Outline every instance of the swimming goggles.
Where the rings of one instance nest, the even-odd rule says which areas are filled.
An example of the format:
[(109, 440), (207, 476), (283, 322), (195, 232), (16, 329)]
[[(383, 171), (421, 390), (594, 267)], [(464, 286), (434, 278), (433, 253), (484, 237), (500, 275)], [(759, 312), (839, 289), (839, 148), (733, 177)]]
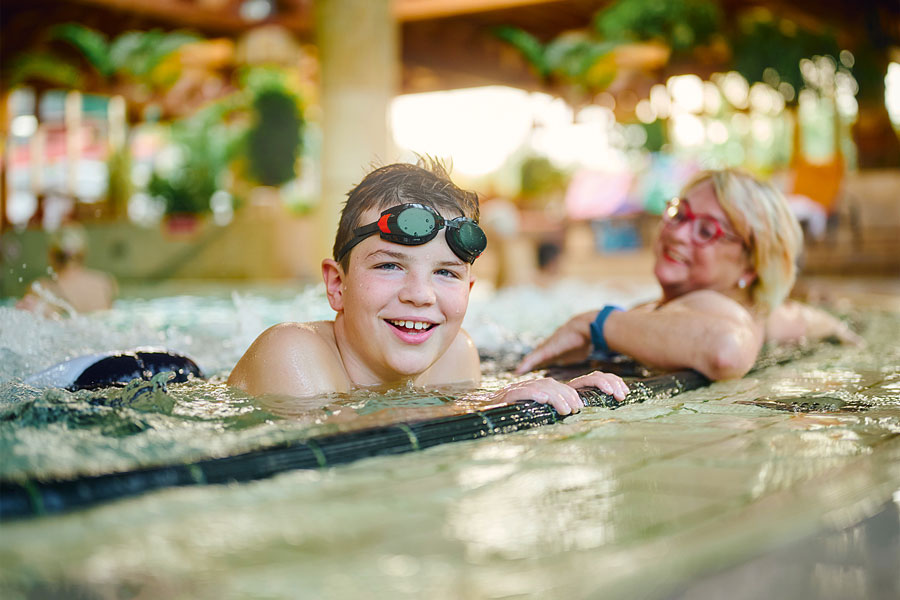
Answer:
[(668, 226), (677, 227), (684, 223), (690, 223), (691, 240), (698, 246), (705, 246), (713, 243), (722, 238), (742, 244), (746, 244), (743, 239), (727, 231), (719, 220), (710, 215), (694, 213), (686, 199), (676, 197), (668, 201), (662, 215), (664, 224)]
[(460, 217), (449, 220), (445, 219), (432, 208), (418, 203), (407, 203), (391, 207), (383, 211), (378, 221), (356, 228), (351, 239), (343, 246), (335, 258), (340, 261), (351, 249), (368, 237), (376, 233), (385, 241), (405, 245), (422, 245), (432, 240), (442, 228), (446, 229), (445, 235), (448, 245), (455, 255), (465, 262), (471, 264), (486, 249), (487, 241), (485, 233), (475, 221), (465, 217)]

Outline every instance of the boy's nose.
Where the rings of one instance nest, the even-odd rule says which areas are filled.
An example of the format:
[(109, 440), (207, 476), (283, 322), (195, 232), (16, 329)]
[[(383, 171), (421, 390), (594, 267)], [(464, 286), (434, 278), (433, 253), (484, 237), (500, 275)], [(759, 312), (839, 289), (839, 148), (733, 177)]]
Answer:
[(436, 297), (435, 292), (429, 277), (410, 274), (405, 280), (398, 294), (400, 300), (417, 306), (424, 306), (436, 303)]

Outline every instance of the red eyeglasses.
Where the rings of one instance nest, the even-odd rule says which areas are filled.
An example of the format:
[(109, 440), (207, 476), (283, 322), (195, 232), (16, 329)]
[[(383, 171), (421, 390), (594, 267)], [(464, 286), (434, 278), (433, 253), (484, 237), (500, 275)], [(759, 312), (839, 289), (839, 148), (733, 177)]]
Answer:
[(744, 245), (745, 241), (737, 235), (727, 232), (719, 220), (709, 215), (693, 213), (686, 199), (676, 197), (668, 201), (662, 215), (665, 226), (677, 227), (684, 223), (690, 223), (691, 240), (698, 246), (705, 246), (713, 243), (722, 238)]

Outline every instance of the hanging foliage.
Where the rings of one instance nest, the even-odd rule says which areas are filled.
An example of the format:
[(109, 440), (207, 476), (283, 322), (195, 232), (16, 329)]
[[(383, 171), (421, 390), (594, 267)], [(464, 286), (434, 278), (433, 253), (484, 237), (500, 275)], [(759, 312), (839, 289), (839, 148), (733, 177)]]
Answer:
[(302, 147), (302, 136), (303, 124), (296, 96), (284, 89), (272, 87), (259, 92), (253, 101), (256, 122), (247, 135), (247, 150), (250, 172), (262, 185), (277, 186), (296, 178), (296, 166)]
[[(733, 40), (734, 68), (751, 83), (764, 81), (776, 87), (781, 82), (787, 83), (798, 91), (806, 85), (800, 67), (801, 61), (816, 56), (830, 56), (837, 61), (840, 51), (834, 31), (829, 29), (819, 32), (800, 27), (792, 21), (778, 17), (766, 10), (753, 10), (742, 15), (738, 20), (738, 33)], [(772, 81), (777, 73), (777, 81)]]
[(663, 42), (676, 52), (687, 52), (698, 46), (709, 44), (720, 30), (722, 21), (721, 12), (717, 4), (708, 0), (667, 0), (663, 2), (656, 0), (620, 0), (607, 8), (597, 13), (594, 18), (594, 29), (603, 39), (622, 43), (638, 41), (654, 41)]

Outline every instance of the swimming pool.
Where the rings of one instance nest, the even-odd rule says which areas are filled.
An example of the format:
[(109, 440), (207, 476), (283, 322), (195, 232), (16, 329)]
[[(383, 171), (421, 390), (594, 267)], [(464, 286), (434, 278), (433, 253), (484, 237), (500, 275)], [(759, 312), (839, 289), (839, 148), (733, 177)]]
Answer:
[[(789, 364), (769, 367), (743, 379), (615, 410), (590, 408), (560, 424), (397, 456), (373, 458), (331, 469), (292, 472), (249, 484), (168, 489), (76, 512), (0, 524), (0, 581), (5, 597), (52, 594), (62, 597), (315, 598), (667, 597), (702, 597), (704, 577), (749, 561), (782, 557), (766, 573), (794, 564), (793, 597), (876, 597), (891, 584), (860, 566), (860, 553), (872, 545), (871, 527), (852, 527), (874, 514), (897, 527), (895, 494), (900, 487), (900, 314), (884, 311), (853, 312), (870, 344), (861, 352), (826, 345)], [(225, 389), (220, 381), (260, 329), (273, 322), (331, 317), (320, 288), (243, 292), (209, 290), (202, 296), (161, 294), (148, 300), (123, 300), (108, 314), (53, 323), (0, 307), (0, 397), (5, 418), (0, 424), (3, 474), (96, 472), (235, 452), (364, 419), (379, 420), (443, 409), (444, 401), (434, 396), (407, 394), (336, 399), (327, 406), (293, 402), (260, 404)], [(138, 407), (92, 402), (90, 394), (31, 390), (16, 379), (77, 354), (139, 346), (161, 346), (193, 356), (212, 379), (174, 387)], [(654, 296), (654, 288), (613, 289), (569, 283), (549, 291), (532, 288), (473, 298), (465, 326), (482, 349), (493, 355), (516, 354), (575, 311), (610, 302), (625, 304)], [(809, 400), (844, 410), (801, 412)], [(831, 560), (818, 560), (809, 547), (832, 547)]]

